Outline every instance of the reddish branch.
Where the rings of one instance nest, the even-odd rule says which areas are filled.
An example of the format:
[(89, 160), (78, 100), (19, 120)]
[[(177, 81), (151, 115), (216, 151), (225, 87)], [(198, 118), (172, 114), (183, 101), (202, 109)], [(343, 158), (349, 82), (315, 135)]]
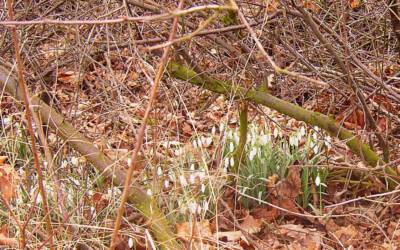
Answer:
[[(23, 64), (21, 59), (19, 41), (15, 27), (10, 27), (11, 31), (12, 39), (14, 47), (15, 55), (16, 59), (19, 90), (22, 93), (25, 107), (25, 114), (27, 122), (28, 130), (30, 136), (34, 165), (36, 169), (38, 180), (39, 191), (41, 195), (42, 199), (43, 208), (45, 215), (46, 227), (49, 239), (50, 249), (54, 249), (53, 240), (53, 230), (50, 217), (50, 213), (47, 202), (47, 198), (43, 183), (43, 176), (39, 162), (39, 158), (38, 153), (36, 146), (36, 141), (32, 123), (32, 116), (30, 103), (30, 99), (26, 87), (23, 72)], [(7, 0), (8, 15), (10, 20), (14, 20), (13, 7), (12, 0)], [(23, 249), (25, 248), (24, 229), (21, 233), (21, 242), (20, 248)], [(26, 224), (25, 225), (23, 228), (25, 228)]]

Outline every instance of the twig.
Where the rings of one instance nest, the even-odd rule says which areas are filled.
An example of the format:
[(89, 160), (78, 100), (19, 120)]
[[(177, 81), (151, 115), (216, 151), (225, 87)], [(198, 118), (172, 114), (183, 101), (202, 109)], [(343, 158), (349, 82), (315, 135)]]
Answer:
[[(32, 123), (32, 114), (29, 97), (26, 88), (23, 72), (23, 64), (21, 59), (19, 41), (15, 27), (11, 27), (11, 32), (16, 60), (17, 68), (17, 72), (19, 84), (19, 89), (23, 96), (24, 100), (26, 120), (27, 120), (28, 131), (30, 135), (31, 144), (33, 157), (38, 179), (38, 184), (43, 204), (43, 208), (45, 215), (46, 227), (49, 238), (50, 250), (54, 249), (53, 236), (53, 230), (51, 222), (50, 213), (47, 203), (47, 198), (43, 183), (43, 177), (41, 168), (39, 164), (39, 159), (38, 152), (36, 146), (36, 141)], [(10, 20), (14, 19), (13, 7), (12, 0), (7, 0), (8, 13)], [(40, 126), (40, 123), (35, 125)], [(25, 234), (22, 231), (21, 234)], [(26, 248), (23, 245), (22, 248)]]
[(38, 25), (48, 24), (59, 25), (81, 25), (88, 24), (86, 25), (109, 24), (113, 24), (129, 22), (143, 22), (160, 21), (168, 19), (174, 17), (178, 17), (196, 12), (210, 10), (222, 11), (225, 10), (234, 10), (234, 8), (230, 6), (226, 5), (204, 5), (190, 8), (185, 10), (173, 11), (169, 13), (165, 13), (154, 15), (134, 17), (124, 16), (117, 18), (113, 19), (97, 20), (66, 20), (44, 19), (39, 20), (11, 21), (0, 21), (0, 25), (10, 26), (17, 25), (15, 26)]

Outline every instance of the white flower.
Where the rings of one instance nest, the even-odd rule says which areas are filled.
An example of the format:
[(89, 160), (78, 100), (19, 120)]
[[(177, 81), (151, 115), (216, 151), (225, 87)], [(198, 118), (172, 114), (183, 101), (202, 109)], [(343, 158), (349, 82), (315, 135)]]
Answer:
[(319, 127), (315, 126), (313, 127), (315, 131), (319, 131)]
[(214, 125), (211, 130), (211, 134), (214, 135), (216, 134), (216, 128)]
[(186, 187), (188, 184), (186, 179), (184, 175), (180, 175), (179, 177), (179, 181), (181, 185), (181, 186)]
[(217, 54), (217, 50), (214, 48), (213, 47), (210, 51), (210, 53), (214, 55)]
[(318, 154), (319, 150), (318, 146), (316, 144), (313, 148), (314, 154)]
[(167, 190), (168, 189), (170, 184), (168, 180), (164, 180), (164, 186)]
[(206, 189), (206, 186), (203, 184), (201, 184), (201, 193), (204, 193)]
[(301, 137), (305, 136), (306, 132), (304, 126), (301, 126), (299, 133), (301, 136)]
[(225, 125), (222, 121), (219, 125), (219, 130), (220, 132), (224, 131)]
[(209, 205), (208, 201), (204, 200), (203, 203), (203, 209), (204, 211), (208, 211), (209, 207)]
[(235, 162), (234, 163), (234, 159), (232, 156), (230, 159), (230, 166), (233, 167)]
[(317, 133), (313, 133), (312, 136), (314, 141), (317, 141), (318, 137)]
[(152, 196), (152, 190), (151, 189), (147, 189), (147, 191), (146, 192), (148, 196)]
[(198, 145), (195, 139), (194, 141), (193, 139), (192, 144), (194, 148), (198, 148)]
[(229, 145), (229, 152), (233, 152), (234, 150), (234, 144), (231, 142)]
[(133, 248), (134, 244), (134, 242), (132, 238), (129, 238), (128, 240), (128, 244), (129, 248)]
[(319, 187), (321, 183), (321, 180), (319, 174), (318, 174), (315, 180), (315, 183), (317, 187)]
[(193, 214), (196, 213), (198, 205), (197, 204), (195, 201), (192, 201), (188, 203), (188, 206), (189, 212)]
[(263, 145), (267, 144), (270, 140), (270, 136), (269, 135), (265, 135), (265, 134), (261, 136), (260, 135), (259, 140), (261, 145)]
[(164, 173), (163, 172), (160, 166), (159, 168), (158, 166), (157, 171), (157, 175), (160, 176)]
[(278, 136), (278, 132), (279, 134), (278, 130), (278, 129), (279, 128), (275, 127), (273, 133), (273, 135), (276, 139)]
[(224, 168), (228, 168), (230, 163), (228, 162), (230, 161), (228, 157), (226, 159), (225, 157), (224, 164)]
[(3, 121), (2, 121), (4, 125), (5, 126), (9, 126), (7, 125), (11, 124), (12, 120), (12, 117), (7, 117), (3, 118)]
[(132, 160), (129, 156), (129, 158), (127, 158), (127, 165), (130, 166), (131, 166), (132, 162)]
[(77, 157), (71, 157), (71, 164), (74, 164), (72, 165), (77, 166), (79, 162)]
[(254, 160), (252, 159), (256, 156), (257, 152), (257, 148), (255, 147), (253, 147), (249, 154), (249, 159), (252, 160)]
[(198, 146), (198, 147), (202, 147), (202, 142), (201, 138), (198, 138), (197, 142)]
[(176, 179), (175, 174), (171, 171), (169, 171), (169, 175), (168, 173), (169, 178), (171, 181), (175, 181)]
[(329, 135), (325, 137), (325, 139), (324, 143), (329, 150), (331, 147), (331, 141), (332, 139)]
[(190, 170), (193, 171), (195, 170), (195, 165), (193, 164), (190, 165)]
[(236, 134), (235, 132), (233, 137), (236, 144), (240, 143), (239, 142), (239, 137), (237, 133)]

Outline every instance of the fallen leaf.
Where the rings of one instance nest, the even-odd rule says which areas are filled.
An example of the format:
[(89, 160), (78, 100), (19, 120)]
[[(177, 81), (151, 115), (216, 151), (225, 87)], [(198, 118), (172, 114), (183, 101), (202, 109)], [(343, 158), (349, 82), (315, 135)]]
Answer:
[(290, 243), (287, 245), (288, 249), (298, 249), (317, 250), (321, 249), (322, 242), (322, 236), (320, 232), (315, 230), (303, 227), (303, 225), (291, 224), (284, 225), (280, 225), (279, 230), (280, 234), (291, 238)]
[(197, 222), (191, 223), (193, 222), (185, 222), (176, 224), (176, 228), (178, 237), (184, 240), (188, 241), (192, 239), (196, 239), (198, 240), (204, 238), (208, 238), (212, 236), (212, 234), (209, 221), (207, 220), (202, 220), (204, 221)]
[(252, 234), (257, 233), (261, 231), (262, 222), (260, 219), (256, 219), (252, 216), (251, 215), (247, 215), (244, 219), (242, 223), (241, 222), (241, 227), (248, 233)]
[(17, 173), (14, 169), (14, 168), (9, 165), (3, 163), (7, 160), (3, 157), (1, 160), (0, 169), (0, 192), (3, 198), (4, 199), (8, 202), (10, 202), (12, 198), (14, 198), (17, 185), (19, 181), (19, 177)]

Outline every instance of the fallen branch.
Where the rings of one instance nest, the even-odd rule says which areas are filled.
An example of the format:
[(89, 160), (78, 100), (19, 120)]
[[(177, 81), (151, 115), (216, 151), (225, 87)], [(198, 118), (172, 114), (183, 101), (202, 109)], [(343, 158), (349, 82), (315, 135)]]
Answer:
[[(106, 176), (112, 179), (115, 184), (123, 186), (126, 174), (124, 170), (119, 169), (115, 163), (95, 147), (92, 142), (79, 132), (61, 115), (37, 97), (31, 97), (31, 104), (41, 119), (46, 123), (72, 147), (85, 157), (101, 172)], [(179, 249), (180, 247), (176, 240), (171, 228), (164, 215), (153, 200), (147, 195), (145, 191), (133, 185), (130, 189), (128, 201), (131, 203), (148, 219), (150, 227), (161, 247), (165, 249)], [(0, 90), (4, 91), (19, 101), (23, 101), (23, 96), (18, 87), (18, 83), (10, 69), (0, 61)]]
[[(237, 98), (242, 98), (273, 109), (281, 113), (289, 116), (297, 120), (305, 122), (310, 125), (317, 126), (329, 133), (330, 135), (346, 142), (351, 151), (358, 156), (369, 165), (374, 167), (383, 162), (377, 154), (367, 145), (363, 143), (359, 137), (355, 135), (350, 131), (342, 127), (332, 118), (317, 112), (310, 111), (298, 106), (273, 96), (267, 93), (243, 88), (224, 81), (218, 80), (208, 76), (203, 73), (200, 75), (191, 69), (176, 62), (170, 62), (167, 68), (171, 76), (189, 82), (193, 84), (217, 93), (227, 95), (233, 95)], [(384, 172), (388, 175), (389, 187), (394, 188), (399, 180), (397, 172), (387, 165)]]

